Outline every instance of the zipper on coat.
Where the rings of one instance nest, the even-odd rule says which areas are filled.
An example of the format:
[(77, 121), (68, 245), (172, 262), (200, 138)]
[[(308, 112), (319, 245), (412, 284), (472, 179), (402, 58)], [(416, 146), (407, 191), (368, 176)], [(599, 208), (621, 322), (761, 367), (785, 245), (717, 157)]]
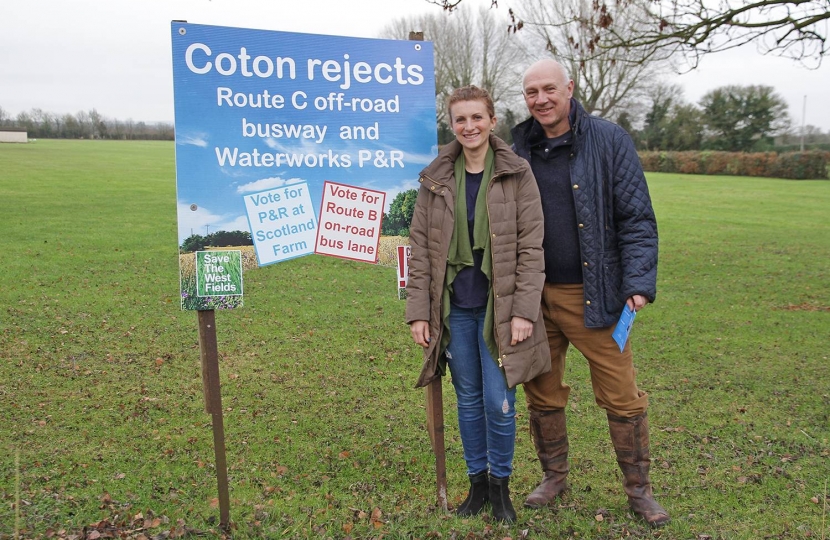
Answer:
[(493, 235), (492, 230), (492, 225), (490, 213), (490, 207), (488, 203), (490, 194), (489, 190), (498, 176), (494, 175), (487, 184), (486, 191), (485, 203), (488, 216), (488, 232), (491, 236), (491, 267), (492, 277), (491, 281), (492, 293), (494, 297), (493, 317), (494, 321), (494, 336), (496, 341), (498, 357), (496, 360), (499, 368), (503, 368), (502, 354), (500, 347), (501, 340), (499, 338), (497, 319), (495, 312), (495, 300), (496, 296), (495, 281), (495, 262), (493, 257), (492, 240)]

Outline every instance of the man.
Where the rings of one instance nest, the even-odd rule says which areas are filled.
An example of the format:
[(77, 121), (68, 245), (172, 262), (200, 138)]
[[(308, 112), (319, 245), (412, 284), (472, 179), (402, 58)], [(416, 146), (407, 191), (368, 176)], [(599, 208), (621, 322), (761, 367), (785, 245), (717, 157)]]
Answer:
[(531, 118), (513, 128), (514, 150), (530, 162), (541, 193), (545, 220), (544, 246), (546, 281), (541, 304), (551, 351), (552, 372), (538, 376), (524, 385), (535, 446), (545, 477), (524, 503), (529, 508), (545, 507), (567, 488), (568, 450), (565, 411), (570, 389), (563, 381), (566, 352), (571, 342), (588, 360), (596, 403), (607, 412), (610, 434), (624, 479), (623, 484), (632, 510), (654, 527), (668, 523), (670, 515), (654, 499), (649, 478), (650, 465), (646, 394), (637, 388), (632, 353), (628, 342), (622, 353), (611, 335), (625, 304), (636, 312), (655, 300), (658, 244), (656, 222), (642, 168), (630, 137), (620, 126), (590, 115), (572, 97), (574, 84), (561, 64), (549, 59), (533, 63), (523, 77), (523, 93)]

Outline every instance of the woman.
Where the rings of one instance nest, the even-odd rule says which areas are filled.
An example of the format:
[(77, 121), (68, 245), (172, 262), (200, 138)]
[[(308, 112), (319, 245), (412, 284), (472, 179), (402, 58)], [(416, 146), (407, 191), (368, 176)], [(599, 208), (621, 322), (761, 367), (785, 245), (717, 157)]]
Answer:
[(491, 133), (497, 122), (492, 99), (486, 91), (469, 85), (455, 90), (448, 99), (449, 116), (456, 139), (441, 149), (437, 158), (421, 173), (421, 184), (410, 230), (411, 257), (406, 314), (414, 341), (424, 348), (425, 361), (417, 386), (425, 386), (442, 375), (449, 364), (458, 404), (459, 427), (471, 486), (467, 497), (457, 510), (457, 515), (477, 515), (489, 499), (495, 519), (512, 522), (517, 518), (508, 494), (515, 440), (515, 387), (550, 368), (549, 350), (539, 305), (544, 281), (543, 216), (537, 185), (527, 162), (517, 157), (505, 143)]

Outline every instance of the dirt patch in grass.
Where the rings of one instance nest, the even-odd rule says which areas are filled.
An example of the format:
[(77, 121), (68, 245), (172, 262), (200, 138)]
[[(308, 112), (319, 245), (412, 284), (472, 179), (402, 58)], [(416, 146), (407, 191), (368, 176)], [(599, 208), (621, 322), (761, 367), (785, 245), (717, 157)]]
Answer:
[(824, 306), (812, 304), (804, 302), (800, 304), (790, 304), (783, 306), (777, 309), (789, 311), (799, 311), (822, 312), (830, 312), (830, 306)]

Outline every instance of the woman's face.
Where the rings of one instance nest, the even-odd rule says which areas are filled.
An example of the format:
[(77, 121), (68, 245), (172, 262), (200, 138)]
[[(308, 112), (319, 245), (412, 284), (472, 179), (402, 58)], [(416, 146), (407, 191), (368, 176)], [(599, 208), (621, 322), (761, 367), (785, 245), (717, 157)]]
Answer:
[(478, 150), (488, 144), (489, 135), (496, 124), (496, 118), (490, 116), (485, 103), (479, 99), (471, 101), (460, 101), (452, 104), (450, 111), (453, 131), (457, 139), (465, 149), (471, 151)]

